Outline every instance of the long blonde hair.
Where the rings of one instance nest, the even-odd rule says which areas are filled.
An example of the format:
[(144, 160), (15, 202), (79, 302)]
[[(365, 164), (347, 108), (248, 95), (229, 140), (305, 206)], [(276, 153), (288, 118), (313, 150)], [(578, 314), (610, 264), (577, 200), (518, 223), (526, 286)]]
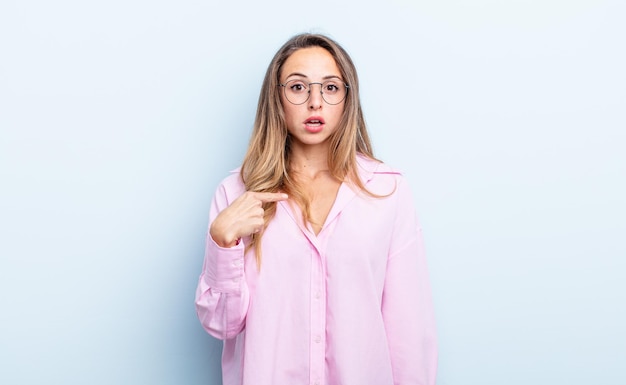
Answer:
[[(274, 56), (266, 72), (259, 98), (255, 122), (249, 146), (242, 165), (241, 176), (247, 190), (258, 192), (285, 192), (302, 208), (304, 224), (310, 222), (310, 199), (304, 191), (289, 173), (290, 139), (285, 122), (279, 87), (281, 70), (286, 60), (297, 50), (310, 47), (320, 47), (326, 49), (333, 57), (339, 69), (343, 81), (350, 86), (345, 102), (344, 109), (338, 128), (329, 138), (330, 145), (328, 159), (329, 173), (339, 181), (347, 181), (360, 190), (367, 191), (358, 175), (356, 161), (358, 153), (375, 160), (360, 103), (358, 78), (355, 66), (346, 51), (333, 40), (323, 35), (306, 33), (294, 36), (283, 45)], [(259, 269), (261, 262), (261, 240), (263, 231), (252, 236), (252, 241), (247, 247), (254, 247)], [(265, 213), (265, 228), (276, 212), (276, 203), (264, 203)]]

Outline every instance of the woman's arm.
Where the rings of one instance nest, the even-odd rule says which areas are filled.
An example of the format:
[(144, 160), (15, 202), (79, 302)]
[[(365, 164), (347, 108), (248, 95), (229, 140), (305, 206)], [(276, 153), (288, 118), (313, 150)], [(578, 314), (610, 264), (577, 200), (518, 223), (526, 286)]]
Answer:
[[(207, 230), (204, 263), (197, 288), (195, 301), (198, 317), (204, 329), (213, 336), (219, 339), (228, 339), (234, 337), (243, 330), (249, 301), (249, 294), (244, 271), (244, 253), (245, 247), (242, 241), (232, 247), (221, 247), (212, 239), (211, 232)], [(229, 206), (226, 190), (223, 183), (214, 196), (210, 212), (209, 229), (219, 214)]]
[(426, 262), (422, 241), (422, 237), (416, 216), (411, 193), (403, 178), (399, 176), (396, 193), (398, 200), (397, 214), (387, 267), (383, 297), (382, 309), (389, 346), (395, 385), (434, 385), (436, 380), (437, 358), (437, 348), (434, 312)]
[[(211, 206), (209, 230), (206, 237), (205, 259), (196, 294), (196, 309), (202, 325), (208, 333), (219, 339), (228, 339), (234, 337), (243, 330), (249, 302), (249, 292), (245, 277), (244, 264), (245, 245), (241, 239), (262, 230), (264, 223), (264, 211), (262, 207), (264, 202), (274, 202), (287, 199), (287, 194), (275, 193), (245, 192), (242, 184), (231, 177), (222, 183), (216, 193)], [(226, 189), (227, 183), (232, 188)]]

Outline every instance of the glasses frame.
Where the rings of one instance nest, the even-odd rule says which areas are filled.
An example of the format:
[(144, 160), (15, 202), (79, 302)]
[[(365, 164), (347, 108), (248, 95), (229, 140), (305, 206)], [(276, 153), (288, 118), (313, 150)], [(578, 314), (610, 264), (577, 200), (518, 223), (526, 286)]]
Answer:
[(321, 82), (314, 82), (308, 83), (304, 82), (302, 83), (307, 84), (308, 89), (308, 93), (307, 97), (303, 102), (299, 103), (295, 103), (290, 100), (287, 96), (286, 92), (287, 88), (287, 83), (298, 80), (300, 79), (294, 79), (284, 83), (280, 83), (276, 86), (283, 87), (283, 93), (286, 100), (290, 103), (294, 105), (301, 105), (305, 103), (310, 99), (311, 93), (311, 85), (316, 84), (320, 84), (320, 93), (324, 102), (330, 105), (337, 105), (344, 101), (348, 94), (350, 87), (348, 84), (340, 80), (341, 83), (346, 87), (346, 91), (344, 96), (339, 102), (335, 103), (331, 103), (326, 100), (324, 96), (323, 87), (324, 83), (328, 82), (333, 81), (332, 79)]

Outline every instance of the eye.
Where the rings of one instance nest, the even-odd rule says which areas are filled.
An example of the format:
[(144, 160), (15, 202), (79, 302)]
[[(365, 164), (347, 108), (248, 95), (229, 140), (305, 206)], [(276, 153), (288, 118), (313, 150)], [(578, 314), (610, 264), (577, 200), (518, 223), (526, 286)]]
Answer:
[(340, 89), (338, 85), (334, 83), (326, 83), (324, 86), (324, 90), (329, 93), (335, 93), (339, 91)]
[(296, 93), (301, 93), (306, 91), (307, 89), (306, 85), (303, 83), (299, 81), (295, 81), (297, 82), (292, 82), (288, 84), (288, 87), (291, 92)]

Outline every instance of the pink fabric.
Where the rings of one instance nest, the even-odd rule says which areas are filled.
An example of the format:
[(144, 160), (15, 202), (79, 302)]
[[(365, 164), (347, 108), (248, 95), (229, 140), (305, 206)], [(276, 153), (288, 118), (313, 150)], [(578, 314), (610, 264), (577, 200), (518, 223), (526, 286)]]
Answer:
[[(435, 385), (437, 351), (433, 308), (420, 227), (417, 222), (411, 193), (404, 178), (384, 164), (358, 157), (359, 173), (368, 190), (376, 194), (392, 194), (379, 199), (355, 191), (346, 183), (342, 184), (335, 202), (321, 231), (317, 236), (303, 224), (288, 202), (279, 202), (275, 216), (266, 229), (262, 242), (262, 267), (258, 272), (252, 249), (244, 256), (246, 237), (234, 248), (221, 248), (207, 235), (205, 260), (196, 295), (197, 316), (209, 334), (224, 341), (222, 361), (224, 385), (294, 385), (298, 384), (329, 385)], [(218, 188), (211, 207), (210, 220), (246, 190), (236, 170)]]

